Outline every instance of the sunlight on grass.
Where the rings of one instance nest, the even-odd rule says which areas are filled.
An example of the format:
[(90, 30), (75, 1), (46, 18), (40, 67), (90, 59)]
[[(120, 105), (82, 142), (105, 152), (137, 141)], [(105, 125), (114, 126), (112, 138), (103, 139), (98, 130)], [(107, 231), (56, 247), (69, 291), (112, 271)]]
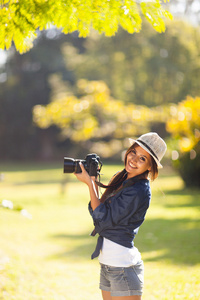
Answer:
[[(94, 249), (96, 242), (96, 238), (89, 235), (93, 228), (93, 224), (87, 209), (89, 195), (86, 186), (76, 180), (75, 176), (63, 174), (62, 166), (56, 165), (35, 165), (8, 166), (7, 171), (5, 163), (2, 170), (4, 174), (4, 181), (0, 183), (1, 187), (1, 201), (6, 198), (14, 203), (14, 210), (0, 208), (0, 300), (32, 300), (36, 299), (59, 300), (101, 300), (101, 294), (98, 288), (99, 274), (99, 267), (98, 260), (91, 261), (90, 256)], [(170, 171), (162, 174), (152, 185), (152, 201), (144, 223), (141, 227), (135, 240), (135, 244), (141, 252), (145, 263), (145, 281), (144, 300), (200, 299), (200, 247), (199, 190), (185, 190), (182, 181), (178, 175)], [(117, 166), (104, 166), (102, 180), (106, 184), (109, 178), (122, 167)], [(33, 219), (28, 219), (21, 214), (21, 209), (26, 209), (31, 215)]]

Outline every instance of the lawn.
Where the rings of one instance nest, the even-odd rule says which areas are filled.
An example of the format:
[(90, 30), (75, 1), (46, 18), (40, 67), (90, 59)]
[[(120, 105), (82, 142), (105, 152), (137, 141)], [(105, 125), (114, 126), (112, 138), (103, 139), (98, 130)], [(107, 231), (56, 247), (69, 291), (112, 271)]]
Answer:
[[(11, 209), (0, 208), (0, 300), (43, 300), (78, 300), (100, 300), (101, 296), (98, 286), (99, 276), (99, 268), (98, 259), (91, 261), (90, 256), (95, 246), (96, 238), (88, 236), (93, 228), (92, 221), (87, 210), (88, 194), (86, 187), (72, 175), (63, 174), (62, 164), (5, 164), (1, 163), (0, 171), (3, 175), (0, 184), (0, 202), (5, 199), (13, 202), (15, 208)], [(152, 202), (144, 223), (141, 227), (135, 240), (135, 244), (141, 252), (145, 265), (145, 286), (143, 300), (200, 299), (200, 220), (199, 216), (200, 200), (200, 192), (196, 190), (185, 189), (182, 181), (177, 174), (166, 168), (152, 185)], [(107, 183), (109, 177), (121, 167), (114, 165), (112, 166), (103, 166), (102, 182)]]

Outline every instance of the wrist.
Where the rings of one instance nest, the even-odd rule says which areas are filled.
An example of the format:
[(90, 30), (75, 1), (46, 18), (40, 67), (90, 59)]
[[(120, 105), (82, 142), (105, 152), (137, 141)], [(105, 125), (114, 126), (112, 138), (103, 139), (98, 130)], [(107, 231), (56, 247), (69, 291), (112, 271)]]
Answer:
[(90, 176), (90, 181), (89, 179), (87, 183), (88, 187), (93, 187), (94, 183), (91, 177)]

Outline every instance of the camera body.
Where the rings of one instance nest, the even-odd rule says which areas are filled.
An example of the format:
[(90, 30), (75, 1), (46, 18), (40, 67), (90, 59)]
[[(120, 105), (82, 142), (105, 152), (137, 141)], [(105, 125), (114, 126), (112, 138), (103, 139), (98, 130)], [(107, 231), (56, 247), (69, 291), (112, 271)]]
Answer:
[(75, 159), (66, 157), (64, 157), (64, 173), (80, 173), (82, 172), (79, 163), (80, 162), (82, 163), (85, 169), (88, 173), (91, 176), (95, 176), (95, 177), (99, 175), (102, 165), (102, 163), (99, 156), (97, 154), (93, 153), (87, 155), (84, 160), (79, 159)]

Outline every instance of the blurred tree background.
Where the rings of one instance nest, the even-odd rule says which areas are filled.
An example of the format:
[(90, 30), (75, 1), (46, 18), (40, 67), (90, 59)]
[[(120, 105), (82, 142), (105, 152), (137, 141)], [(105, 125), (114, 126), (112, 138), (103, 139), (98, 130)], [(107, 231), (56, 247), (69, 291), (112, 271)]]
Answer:
[[(185, 170), (181, 167), (186, 164), (196, 172), (187, 171), (196, 179), (191, 182), (199, 187), (200, 179), (199, 123), (200, 115), (200, 106), (199, 102), (200, 90), (200, 37), (198, 1), (176, 1), (166, 3), (166, 8), (176, 13), (176, 18), (167, 24), (165, 33), (157, 33), (144, 18), (141, 32), (132, 34), (119, 28), (115, 36), (107, 37), (95, 31), (91, 31), (89, 36), (82, 38), (77, 31), (66, 35), (54, 27), (37, 33), (38, 37), (34, 42), (34, 47), (27, 53), (19, 54), (13, 45), (6, 53), (6, 61), (0, 64), (0, 152), (2, 160), (63, 160), (63, 155), (82, 158), (89, 152), (93, 151), (97, 152), (104, 158), (120, 159), (121, 151), (127, 146), (126, 138), (130, 136), (134, 137), (144, 133), (149, 130), (157, 132), (168, 141), (168, 162), (171, 163), (171, 154), (175, 165), (180, 171), (187, 185), (192, 185), (184, 178)], [(179, 141), (185, 141), (190, 141), (190, 147), (181, 147)], [(178, 127), (182, 129), (184, 119), (188, 125), (188, 130), (179, 131)], [(186, 20), (185, 15), (194, 17)]]

